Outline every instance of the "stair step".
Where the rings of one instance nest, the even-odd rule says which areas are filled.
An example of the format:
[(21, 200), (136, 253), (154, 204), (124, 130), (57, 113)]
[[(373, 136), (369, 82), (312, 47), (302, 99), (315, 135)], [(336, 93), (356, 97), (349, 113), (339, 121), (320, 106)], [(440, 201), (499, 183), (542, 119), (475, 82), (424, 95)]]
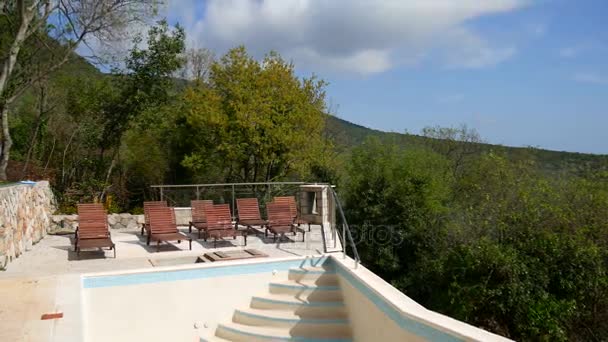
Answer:
[(343, 299), (341, 290), (338, 285), (333, 285), (319, 284), (308, 280), (306, 281), (298, 281), (290, 280), (292, 281), (271, 282), (269, 285), (269, 292), (272, 294), (282, 294), (295, 296), (299, 297), (305, 295), (310, 299), (329, 301), (338, 301)]
[(319, 317), (299, 315), (292, 311), (268, 310), (247, 308), (245, 309), (236, 309), (233, 318), (233, 322), (245, 325), (260, 326), (281, 327), (292, 328), (296, 326), (300, 329), (307, 329), (317, 331), (325, 331), (329, 334), (333, 334), (335, 331), (339, 331), (343, 334), (350, 333), (349, 321), (344, 315), (336, 315), (332, 317)]
[(320, 301), (315, 298), (308, 300), (307, 296), (297, 297), (286, 295), (269, 294), (271, 295), (257, 296), (252, 297), (250, 308), (258, 309), (291, 311), (299, 315), (306, 315), (312, 317), (333, 317), (337, 315), (343, 315), (339, 317), (345, 316), (346, 310), (343, 301), (328, 301), (326, 300)]
[(289, 269), (288, 276), (288, 280), (309, 280), (322, 283), (330, 283), (337, 284), (338, 280), (337, 279), (336, 271), (332, 268), (314, 267), (304, 267), (300, 268), (293, 268)]
[(199, 338), (199, 342), (231, 342), (231, 340), (228, 340), (214, 335), (212, 336), (200, 336)]
[(257, 327), (253, 326), (244, 325), (236, 323), (228, 323), (224, 324), (219, 324), (216, 332), (216, 336), (233, 341), (289, 341), (312, 342), (351, 342), (352, 338), (350, 333), (336, 333), (328, 336), (324, 334), (319, 337), (320, 333), (309, 329), (303, 329), (300, 331), (296, 328)]

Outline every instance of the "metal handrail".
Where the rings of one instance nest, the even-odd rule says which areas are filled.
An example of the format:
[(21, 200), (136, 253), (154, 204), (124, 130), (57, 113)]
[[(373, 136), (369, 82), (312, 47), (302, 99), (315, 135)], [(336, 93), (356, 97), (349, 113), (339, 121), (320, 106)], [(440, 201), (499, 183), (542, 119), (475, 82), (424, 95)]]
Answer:
[(341, 238), (342, 242), (342, 247), (343, 255), (346, 256), (346, 239), (348, 238), (349, 243), (352, 249), (355, 262), (355, 269), (360, 262), (360, 257), (349, 227), (339, 198), (333, 186), (330, 186), (329, 189), (331, 189), (332, 195), (336, 204), (341, 217), (343, 223), (342, 226), (342, 234)]
[(194, 184), (189, 184), (167, 185), (152, 185), (149, 187), (156, 188), (176, 188), (206, 187), (233, 186), (256, 185), (308, 185), (306, 184), (315, 185), (324, 185), (327, 183), (317, 183), (295, 182), (251, 182), (249, 183), (216, 183)]

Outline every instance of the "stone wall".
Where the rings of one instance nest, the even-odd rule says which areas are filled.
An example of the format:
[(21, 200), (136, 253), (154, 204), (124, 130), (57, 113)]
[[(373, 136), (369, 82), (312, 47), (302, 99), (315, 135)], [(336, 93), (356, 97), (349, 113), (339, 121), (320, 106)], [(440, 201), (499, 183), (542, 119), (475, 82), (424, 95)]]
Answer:
[(54, 197), (48, 182), (43, 181), (31, 184), (19, 184), (0, 187), (0, 269), (4, 269), (12, 260), (30, 249), (47, 234), (47, 229), (51, 224), (51, 215), (55, 209)]
[[(144, 222), (144, 215), (136, 215), (125, 213), (119, 214), (108, 214), (108, 224), (111, 229), (141, 229)], [(78, 215), (52, 215), (52, 222), (49, 233), (56, 234), (73, 233), (78, 225)]]
[[(139, 215), (124, 213), (119, 214), (108, 214), (108, 224), (110, 229), (141, 229), (144, 222), (144, 215)], [(78, 215), (52, 215), (51, 220), (51, 224), (48, 233), (53, 234), (63, 234), (74, 233), (78, 224)], [(188, 206), (184, 208), (174, 208), (176, 219), (177, 226), (187, 226), (191, 219), (191, 210)]]

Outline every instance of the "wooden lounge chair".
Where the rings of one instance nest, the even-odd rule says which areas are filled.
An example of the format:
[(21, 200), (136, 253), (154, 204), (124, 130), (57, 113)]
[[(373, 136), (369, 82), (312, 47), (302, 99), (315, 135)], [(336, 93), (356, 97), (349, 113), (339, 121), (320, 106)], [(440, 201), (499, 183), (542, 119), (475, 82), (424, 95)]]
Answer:
[(236, 204), (238, 212), (237, 221), (234, 228), (238, 228), (239, 224), (247, 227), (247, 229), (253, 229), (253, 226), (259, 226), (263, 228), (266, 224), (266, 221), (261, 218), (258, 201), (257, 198), (241, 198), (236, 200)]
[(300, 215), (297, 207), (297, 203), (294, 196), (281, 196), (279, 197), (274, 197), (275, 202), (283, 203), (287, 203), (289, 206), (290, 212), (293, 218), (294, 222), (298, 227), (302, 224), (307, 224), (309, 233), (311, 230), (311, 221), (303, 219)]
[[(276, 241), (278, 235), (280, 238), (284, 237), (285, 233), (291, 232), (295, 235), (298, 229), (294, 224), (292, 215), (288, 204), (284, 202), (271, 202), (266, 205), (268, 217), (268, 221), (266, 226), (265, 235), (267, 236), (269, 231), (274, 234), (274, 240)], [(304, 242), (305, 236), (305, 231), (300, 229)]]
[(213, 204), (213, 200), (191, 200), (192, 219), (189, 223), (189, 233), (192, 233), (192, 227), (196, 228), (198, 231), (198, 238), (201, 239), (201, 232), (207, 228), (207, 224), (205, 212), (205, 207)]
[(150, 228), (148, 235), (147, 244), (149, 245), (151, 241), (157, 241), (157, 251), (160, 251), (160, 242), (165, 241), (176, 241), (180, 244), (183, 239), (189, 241), (189, 249), (192, 250), (192, 240), (193, 239), (178, 231), (176, 223), (173, 208), (160, 206), (155, 206), (148, 209), (150, 221)]
[(241, 232), (235, 229), (231, 217), (230, 208), (228, 204), (218, 204), (220, 205), (206, 206), (205, 211), (207, 222), (207, 227), (205, 231), (204, 238), (205, 242), (209, 238), (214, 238), (214, 249), (217, 245), (217, 240), (226, 237), (233, 237), (235, 240), (237, 235), (242, 235), (244, 238), (244, 245), (247, 246), (247, 231)]
[(167, 202), (165, 201), (146, 201), (143, 203), (144, 211), (144, 224), (142, 225), (141, 232), (142, 237), (146, 231), (149, 235), (149, 214), (148, 212), (149, 208), (154, 207), (160, 206), (163, 207), (167, 207)]
[(116, 259), (116, 252), (115, 245), (111, 238), (107, 221), (107, 214), (102, 204), (78, 204), (78, 226), (75, 233), (74, 248), (77, 254), (79, 255), (81, 248), (99, 248), (108, 247), (114, 251), (114, 256)]

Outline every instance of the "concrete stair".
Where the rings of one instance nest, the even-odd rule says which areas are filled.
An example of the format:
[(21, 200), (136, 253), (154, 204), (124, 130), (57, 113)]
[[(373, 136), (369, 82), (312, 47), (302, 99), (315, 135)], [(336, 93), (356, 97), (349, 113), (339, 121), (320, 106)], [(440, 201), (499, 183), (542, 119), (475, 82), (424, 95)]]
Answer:
[(251, 297), (250, 307), (236, 309), (231, 322), (219, 324), (214, 335), (207, 338), (201, 338), (201, 341), (290, 341), (313, 342), (343, 342), (352, 341), (352, 334), (341, 291), (336, 274), (333, 269), (317, 267), (293, 268), (288, 273), (288, 280), (284, 281), (270, 282), (268, 294)]

